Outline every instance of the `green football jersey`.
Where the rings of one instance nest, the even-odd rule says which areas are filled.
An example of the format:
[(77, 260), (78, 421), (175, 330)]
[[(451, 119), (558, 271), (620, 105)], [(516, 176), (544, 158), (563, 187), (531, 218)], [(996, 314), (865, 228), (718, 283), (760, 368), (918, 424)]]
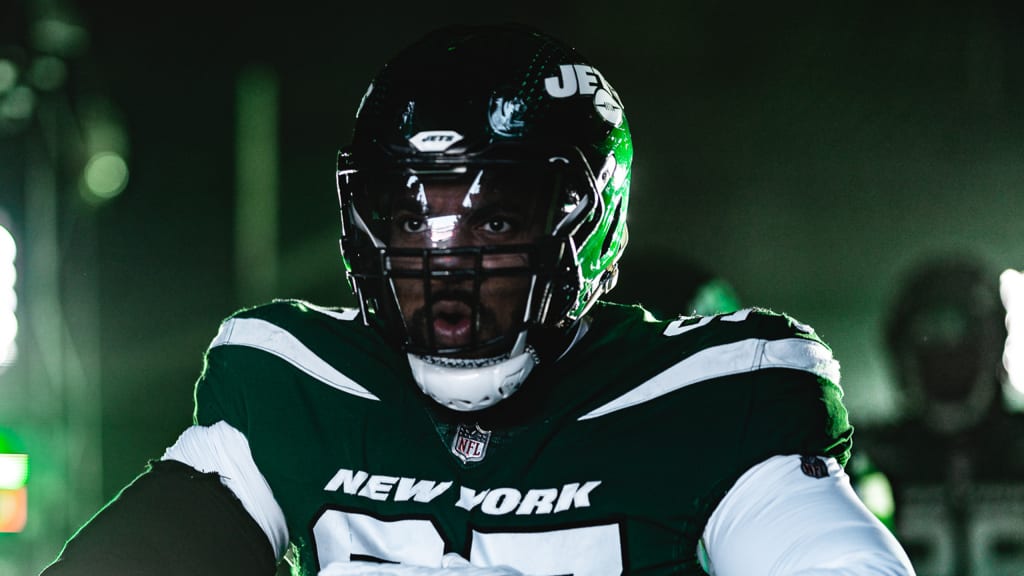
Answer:
[(443, 553), (457, 552), (477, 565), (508, 565), (528, 574), (701, 573), (697, 545), (710, 514), (736, 479), (751, 466), (778, 454), (813, 454), (848, 459), (852, 429), (841, 401), (838, 363), (810, 328), (784, 315), (749, 309), (726, 315), (657, 321), (639, 307), (599, 304), (588, 316), (585, 332), (558, 361), (538, 365), (518, 393), (487, 410), (459, 414), (443, 408), (418, 391), (404, 354), (391, 347), (352, 310), (329, 310), (298, 301), (281, 301), (240, 312), (226, 320), (208, 352), (196, 390), (196, 423), (203, 426), (225, 421), (246, 435), (253, 457), (285, 515), (302, 573), (311, 576), (331, 562), (368, 559), (438, 566)]

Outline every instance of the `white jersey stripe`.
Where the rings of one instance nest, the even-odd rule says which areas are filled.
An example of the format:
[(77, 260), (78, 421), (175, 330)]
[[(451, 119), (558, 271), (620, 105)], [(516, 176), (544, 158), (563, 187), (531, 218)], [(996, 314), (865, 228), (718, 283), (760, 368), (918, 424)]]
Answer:
[(332, 309), (316, 305), (302, 300), (300, 304), (309, 309), (324, 314), (343, 321), (351, 321), (358, 317), (360, 310), (357, 308), (352, 308)]
[(380, 400), (375, 395), (333, 367), (313, 352), (294, 336), (285, 330), (269, 322), (260, 319), (246, 318), (233, 318), (223, 323), (210, 348), (225, 345), (244, 346), (262, 350), (282, 358), (300, 370), (334, 388), (352, 395), (372, 400)]
[(838, 384), (840, 377), (839, 365), (827, 347), (816, 341), (800, 338), (790, 338), (779, 340), (749, 339), (705, 349), (676, 364), (614, 400), (580, 417), (580, 421), (599, 417), (646, 402), (696, 383), (719, 377), (771, 368), (786, 368), (810, 372)]

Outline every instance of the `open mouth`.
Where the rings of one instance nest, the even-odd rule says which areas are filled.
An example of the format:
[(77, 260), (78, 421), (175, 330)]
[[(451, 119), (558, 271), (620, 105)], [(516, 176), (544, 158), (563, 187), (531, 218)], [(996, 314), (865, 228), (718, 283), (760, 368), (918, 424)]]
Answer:
[[(411, 348), (421, 354), (439, 354), (462, 358), (479, 358), (495, 356), (505, 352), (509, 344), (501, 330), (512, 331), (513, 327), (500, 322), (494, 309), (483, 304), (475, 304), (472, 294), (459, 291), (437, 291), (426, 306), (421, 306), (414, 311), (408, 321)], [(520, 328), (514, 327), (517, 334)]]
[(441, 301), (432, 306), (432, 328), (437, 345), (442, 348), (451, 348), (465, 346), (471, 344), (473, 339), (472, 320), (472, 308), (464, 303), (455, 301)]

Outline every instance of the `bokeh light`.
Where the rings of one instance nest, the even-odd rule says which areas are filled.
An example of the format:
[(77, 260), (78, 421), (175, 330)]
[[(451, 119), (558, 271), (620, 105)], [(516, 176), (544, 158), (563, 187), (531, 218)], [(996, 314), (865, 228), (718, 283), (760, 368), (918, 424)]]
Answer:
[(121, 155), (113, 152), (101, 152), (94, 155), (86, 165), (83, 176), (85, 187), (84, 192), (87, 200), (97, 203), (109, 200), (120, 194), (126, 187), (129, 175), (127, 163)]

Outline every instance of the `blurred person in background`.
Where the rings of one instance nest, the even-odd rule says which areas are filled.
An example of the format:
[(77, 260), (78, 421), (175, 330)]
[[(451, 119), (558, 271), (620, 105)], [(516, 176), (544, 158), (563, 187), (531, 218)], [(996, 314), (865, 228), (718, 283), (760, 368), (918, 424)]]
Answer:
[[(997, 274), (975, 256), (951, 255), (925, 260), (909, 272), (891, 307), (886, 321), (885, 339), (897, 385), (905, 398), (905, 410), (900, 420), (875, 428), (857, 427), (856, 455), (851, 465), (858, 491), (900, 538), (920, 576), (1010, 576), (1024, 574), (1024, 415), (1012, 412), (1005, 401), (1003, 355), (1007, 333)], [(881, 506), (866, 493), (882, 485)], [(886, 502), (884, 491), (891, 493), (891, 501)]]

